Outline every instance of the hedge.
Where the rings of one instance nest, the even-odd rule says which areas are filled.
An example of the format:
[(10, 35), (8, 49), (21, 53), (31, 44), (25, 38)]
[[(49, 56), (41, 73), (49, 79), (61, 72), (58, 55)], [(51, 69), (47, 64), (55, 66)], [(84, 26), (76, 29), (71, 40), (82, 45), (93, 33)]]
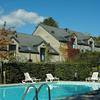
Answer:
[(62, 80), (67, 81), (75, 80), (75, 72), (77, 72), (77, 80), (83, 81), (87, 77), (91, 74), (89, 73), (93, 71), (93, 67), (97, 66), (98, 65), (88, 64), (69, 64), (71, 63), (67, 64), (51, 64), (43, 63), (39, 64), (31, 63), (6, 63), (8, 64), (4, 64), (3, 67), (6, 72), (6, 83), (20, 83), (24, 78), (24, 72), (29, 72), (30, 76), (32, 77), (41, 78), (42, 81), (45, 81), (46, 75), (46, 73), (51, 73), (55, 76), (59, 77), (61, 81)]

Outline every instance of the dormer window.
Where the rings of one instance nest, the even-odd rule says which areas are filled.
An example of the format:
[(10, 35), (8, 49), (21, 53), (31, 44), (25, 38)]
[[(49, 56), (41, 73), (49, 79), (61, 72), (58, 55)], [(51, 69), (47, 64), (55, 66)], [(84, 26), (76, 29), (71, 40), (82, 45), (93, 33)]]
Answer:
[(88, 42), (92, 52), (93, 50), (94, 52), (94, 42), (92, 41), (90, 41)]
[(71, 38), (71, 43), (74, 44), (75, 40), (75, 38)]
[(9, 45), (9, 51), (16, 51), (16, 45)]
[(70, 47), (73, 48), (77, 49), (77, 37), (75, 33), (74, 32), (71, 36), (70, 41)]
[(76, 38), (71, 38), (71, 47), (73, 48), (77, 48), (77, 42)]
[(55, 33), (52, 29), (51, 33), (54, 34)]
[(93, 42), (91, 41), (89, 41), (89, 45), (92, 46)]

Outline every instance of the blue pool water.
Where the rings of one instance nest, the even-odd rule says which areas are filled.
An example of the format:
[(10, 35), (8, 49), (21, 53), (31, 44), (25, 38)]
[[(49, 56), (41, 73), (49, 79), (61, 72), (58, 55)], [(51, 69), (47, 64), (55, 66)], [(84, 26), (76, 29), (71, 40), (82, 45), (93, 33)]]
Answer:
[[(86, 85), (78, 84), (80, 85), (70, 84), (50, 83), (47, 85), (49, 85), (51, 92), (51, 96), (52, 100), (54, 100), (58, 98), (62, 98), (68, 96), (78, 95), (79, 94), (88, 92), (93, 90), (93, 89), (92, 87), (88, 85)], [(23, 84), (25, 85), (6, 86), (0, 86), (0, 100), (22, 100), (22, 96), (26, 89), (29, 85), (30, 84)], [(46, 86), (44, 85), (39, 92), (38, 96), (39, 100), (48, 100), (48, 94), (47, 90), (48, 90)], [(35, 95), (34, 90), (33, 88), (30, 88), (27, 95), (26, 94), (25, 100), (32, 100), (33, 96)], [(40, 85), (41, 84), (38, 84), (34, 85), (38, 88)]]

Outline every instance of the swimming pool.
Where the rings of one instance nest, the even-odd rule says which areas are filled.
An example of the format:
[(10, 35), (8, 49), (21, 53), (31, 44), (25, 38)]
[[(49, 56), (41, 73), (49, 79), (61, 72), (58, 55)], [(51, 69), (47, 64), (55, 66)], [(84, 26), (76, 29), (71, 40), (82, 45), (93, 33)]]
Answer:
[[(53, 83), (48, 83), (49, 87), (50, 87), (51, 95), (51, 99), (53, 100), (63, 98), (69, 96), (73, 96), (78, 95), (82, 93), (87, 93), (87, 92), (95, 90), (99, 88), (100, 86), (100, 84), (98, 83), (94, 83), (78, 82), (51, 82)], [(4, 86), (0, 86), (0, 100), (22, 100), (22, 96), (24, 93), (26, 89), (29, 85), (30, 84), (20, 84), (18, 85), (12, 85)], [(44, 85), (40, 90), (38, 96), (39, 100), (48, 100), (48, 92), (47, 92), (48, 90), (46, 85)], [(30, 88), (25, 98), (25, 100), (32, 100), (32, 99), (34, 96), (35, 95), (34, 90), (33, 88)], [(35, 84), (36, 88), (40, 88), (38, 87), (43, 83), (37, 83)]]

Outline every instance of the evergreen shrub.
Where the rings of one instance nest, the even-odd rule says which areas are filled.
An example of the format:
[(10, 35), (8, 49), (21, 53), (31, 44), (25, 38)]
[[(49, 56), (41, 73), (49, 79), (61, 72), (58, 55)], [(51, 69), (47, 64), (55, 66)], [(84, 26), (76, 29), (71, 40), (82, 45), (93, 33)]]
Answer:
[[(45, 81), (46, 75), (48, 73), (52, 73), (52, 75), (60, 78), (60, 80), (65, 81), (71, 81), (76, 80), (75, 78), (77, 78), (77, 80), (83, 81), (84, 81), (86, 77), (89, 77), (90, 73), (93, 72), (93, 67), (97, 65), (89, 64), (84, 64), (86, 63), (81, 64), (77, 63), (79, 64), (70, 64), (72, 63), (66, 64), (54, 64), (42, 63), (38, 64), (32, 63), (6, 63), (8, 64), (4, 64), (3, 68), (4, 67), (3, 71), (4, 69), (6, 72), (6, 82), (9, 83), (20, 83), (23, 79), (24, 81), (24, 74), (25, 72), (29, 72), (30, 76), (32, 77), (41, 78), (42, 81)], [(77, 73), (77, 76), (75, 76), (75, 73)]]

